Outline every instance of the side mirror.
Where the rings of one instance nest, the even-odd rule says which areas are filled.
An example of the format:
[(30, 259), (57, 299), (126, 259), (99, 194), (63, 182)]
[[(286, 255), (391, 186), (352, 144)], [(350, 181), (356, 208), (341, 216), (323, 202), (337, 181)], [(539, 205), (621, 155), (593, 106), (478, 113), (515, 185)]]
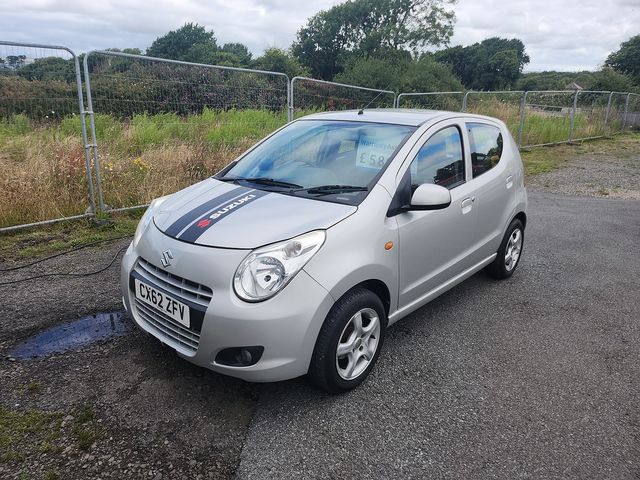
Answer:
[(442, 186), (433, 184), (420, 184), (413, 194), (411, 199), (410, 210), (435, 210), (447, 208), (451, 203), (451, 198), (450, 191), (446, 188)]

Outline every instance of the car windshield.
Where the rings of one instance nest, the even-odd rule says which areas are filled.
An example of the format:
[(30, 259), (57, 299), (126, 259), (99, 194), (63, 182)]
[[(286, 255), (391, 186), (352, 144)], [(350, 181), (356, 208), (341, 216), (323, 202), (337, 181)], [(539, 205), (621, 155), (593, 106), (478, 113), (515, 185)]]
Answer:
[(359, 203), (393, 157), (395, 152), (414, 131), (416, 127), (388, 124), (342, 121), (300, 120), (292, 123), (256, 147), (231, 167), (215, 177), (221, 180), (249, 184), (254, 188), (271, 190), (283, 193), (346, 203)]

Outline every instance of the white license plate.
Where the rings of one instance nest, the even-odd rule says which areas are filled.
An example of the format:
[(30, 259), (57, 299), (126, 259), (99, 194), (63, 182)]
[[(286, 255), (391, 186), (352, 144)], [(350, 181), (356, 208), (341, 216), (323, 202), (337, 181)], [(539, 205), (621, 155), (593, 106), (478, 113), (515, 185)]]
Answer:
[(136, 279), (135, 279), (135, 294), (136, 298), (145, 303), (160, 311), (182, 325), (190, 329), (190, 314), (189, 307), (185, 304), (176, 300), (151, 286)]

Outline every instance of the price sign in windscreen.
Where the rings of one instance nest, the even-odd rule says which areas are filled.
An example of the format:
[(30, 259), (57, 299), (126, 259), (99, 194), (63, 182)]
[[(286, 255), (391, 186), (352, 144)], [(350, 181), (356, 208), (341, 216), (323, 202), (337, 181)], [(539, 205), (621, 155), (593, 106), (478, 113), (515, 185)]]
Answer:
[(356, 159), (356, 166), (378, 170), (382, 169), (395, 151), (404, 135), (392, 134), (396, 132), (390, 132), (378, 131), (379, 135), (363, 135), (359, 136)]

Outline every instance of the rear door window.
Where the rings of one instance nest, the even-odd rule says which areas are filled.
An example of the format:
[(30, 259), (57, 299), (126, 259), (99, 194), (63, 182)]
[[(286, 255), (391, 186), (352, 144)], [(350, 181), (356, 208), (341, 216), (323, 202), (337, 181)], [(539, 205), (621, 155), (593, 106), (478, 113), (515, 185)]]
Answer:
[(480, 123), (467, 123), (466, 126), (468, 131), (471, 154), (472, 172), (473, 178), (480, 176), (490, 170), (497, 165), (500, 160), (503, 149), (503, 137), (499, 128), (491, 125)]

